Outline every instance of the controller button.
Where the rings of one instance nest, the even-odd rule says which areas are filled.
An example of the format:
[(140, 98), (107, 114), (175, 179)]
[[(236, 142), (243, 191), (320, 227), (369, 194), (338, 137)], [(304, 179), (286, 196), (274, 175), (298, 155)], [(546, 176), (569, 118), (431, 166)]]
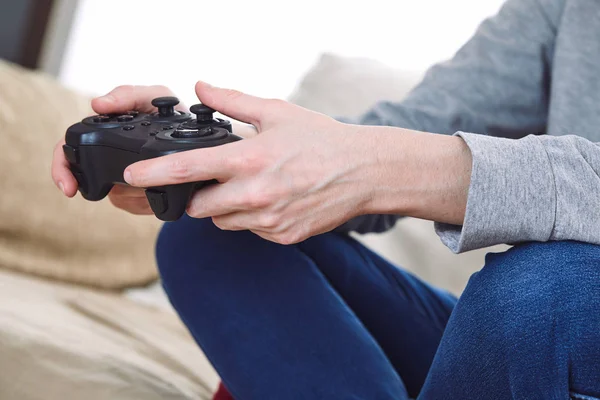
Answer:
[(133, 120), (134, 118), (134, 116), (130, 115), (120, 115), (122, 116), (118, 116), (117, 119), (118, 122), (129, 122)]
[(132, 130), (136, 127), (133, 125), (125, 125), (124, 127), (123, 125), (123, 130), (128, 131)]
[(150, 126), (151, 124), (152, 123), (148, 121), (144, 121), (140, 124), (143, 126)]
[(152, 131), (148, 134), (151, 136), (154, 136), (158, 134), (160, 132), (156, 131)]
[(99, 115), (93, 118), (93, 122), (98, 123), (103, 123), (107, 122), (111, 119), (110, 116), (104, 115)]
[(215, 110), (203, 104), (195, 104), (190, 107), (190, 112), (196, 115), (196, 119), (197, 123), (208, 122), (213, 120), (213, 114)]
[(158, 113), (160, 117), (171, 117), (175, 115), (174, 107), (180, 103), (178, 98), (170, 96), (165, 97), (161, 97), (153, 99), (151, 103), (153, 106), (158, 108)]
[(151, 189), (147, 189), (145, 193), (146, 193), (147, 198), (153, 212), (157, 215), (163, 214), (168, 208), (167, 193), (160, 191)]
[(63, 145), (63, 149), (66, 159), (72, 164), (79, 164), (79, 154), (78, 149), (72, 147), (68, 145)]
[(168, 125), (170, 126), (165, 126), (161, 129), (166, 130), (170, 130), (174, 128), (173, 125)]
[(139, 113), (139, 112), (134, 110), (133, 111), (129, 111), (128, 110), (127, 115), (135, 116), (134, 117), (140, 114)]

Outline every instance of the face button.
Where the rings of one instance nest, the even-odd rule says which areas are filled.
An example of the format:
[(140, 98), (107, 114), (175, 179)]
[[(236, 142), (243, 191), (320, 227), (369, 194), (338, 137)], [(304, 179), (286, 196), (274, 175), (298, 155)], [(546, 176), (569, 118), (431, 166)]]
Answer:
[(134, 118), (134, 116), (130, 115), (120, 115), (122, 116), (118, 116), (117, 119), (118, 122), (129, 122), (133, 120)]
[(95, 117), (94, 116), (93, 121), (96, 123), (105, 123), (111, 120), (110, 116), (104, 115), (99, 115)]
[(124, 127), (123, 125), (123, 130), (128, 131), (132, 130), (136, 127), (133, 125), (125, 125)]
[(143, 126), (150, 126), (151, 124), (152, 123), (148, 121), (144, 121), (140, 124)]
[(135, 116), (134, 117), (140, 114), (139, 113), (139, 112), (134, 110), (133, 111), (129, 111), (128, 110), (127, 115)]
[(151, 136), (155, 136), (160, 132), (156, 131), (152, 131), (148, 134)]
[(165, 130), (168, 130), (173, 129), (173, 126), (171, 125), (167, 126), (165, 126), (161, 129)]

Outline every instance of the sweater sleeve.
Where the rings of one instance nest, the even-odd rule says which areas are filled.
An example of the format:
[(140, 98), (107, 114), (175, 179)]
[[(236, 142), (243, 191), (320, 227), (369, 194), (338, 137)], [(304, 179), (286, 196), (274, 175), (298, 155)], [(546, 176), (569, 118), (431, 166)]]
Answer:
[(571, 135), (556, 137), (531, 135), (519, 140), (495, 138), (459, 132), (460, 136), (467, 142), (473, 155), (473, 167), (466, 214), (463, 226), (436, 224), (437, 233), (445, 244), (456, 253), (497, 244), (530, 241), (572, 240), (596, 244), (600, 244), (600, 146), (581, 137)]
[[(428, 71), (424, 80), (400, 103), (380, 102), (356, 121), (344, 121), (365, 125), (378, 125), (393, 126), (442, 134), (453, 134), (458, 131), (471, 132), (488, 136), (518, 139), (532, 133), (544, 133), (546, 129), (550, 90), (550, 75), (557, 25), (561, 15), (564, 0), (508, 0), (496, 16), (484, 21), (475, 34), (457, 53), (452, 60), (434, 66)], [(391, 228), (399, 217), (394, 215), (363, 215), (349, 221), (336, 229), (343, 232), (354, 231), (362, 233), (381, 232)]]

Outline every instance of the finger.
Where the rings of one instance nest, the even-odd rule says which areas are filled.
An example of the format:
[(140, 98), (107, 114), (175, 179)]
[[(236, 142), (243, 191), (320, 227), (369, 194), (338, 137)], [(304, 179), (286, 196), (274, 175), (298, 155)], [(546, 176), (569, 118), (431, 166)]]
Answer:
[(111, 203), (116, 207), (124, 210), (132, 214), (137, 215), (147, 215), (154, 214), (146, 198), (144, 197), (123, 197), (109, 196)]
[(261, 131), (261, 127), (264, 123), (263, 119), (269, 110), (274, 101), (261, 98), (242, 93), (234, 90), (214, 87), (204, 82), (198, 81), (195, 88), (197, 96), (202, 103), (216, 110), (229, 117), (254, 125)]
[(55, 146), (51, 170), (51, 174), (54, 182), (59, 189), (68, 197), (72, 197), (76, 194), (78, 185), (76, 180), (71, 172), (68, 161), (67, 161), (63, 151), (64, 139)]
[[(123, 112), (131, 110), (135, 110), (148, 113), (155, 110), (151, 103), (154, 98), (166, 96), (173, 96), (173, 92), (165, 86), (138, 86), (126, 85), (117, 87), (107, 94), (92, 100), (92, 107), (94, 111), (100, 114), (106, 114)], [(179, 109), (186, 109), (182, 104)]]
[(130, 185), (138, 187), (149, 187), (194, 182), (207, 181), (215, 179), (221, 182), (228, 180), (242, 169), (244, 164), (243, 154), (244, 140), (220, 146), (185, 151), (135, 163), (127, 167), (124, 172), (124, 179)]
[(232, 182), (228, 182), (225, 184), (217, 184), (209, 186), (198, 191), (191, 198), (186, 211), (191, 217), (200, 218), (213, 217), (227, 215), (233, 216), (238, 214), (238, 212), (251, 208), (251, 205), (246, 196), (243, 195), (244, 188), (242, 183)]
[(274, 234), (260, 230), (252, 229), (251, 232), (264, 239), (271, 242), (277, 243), (279, 244), (276, 234)]
[(109, 196), (118, 197), (142, 198), (146, 199), (145, 190), (141, 188), (120, 184), (115, 184), (109, 193)]
[(232, 128), (233, 134), (234, 134), (243, 138), (248, 139), (253, 137), (257, 135), (258, 131), (255, 126), (247, 124), (238, 123), (234, 123), (232, 124)]
[[(222, 230), (231, 231), (236, 231), (249, 230), (249, 227), (244, 227), (238, 224), (237, 223), (237, 218), (240, 213), (231, 213), (229, 214), (214, 216), (211, 218), (215, 226)], [(188, 214), (194, 218), (202, 218), (200, 217), (196, 217), (192, 215)]]
[[(276, 219), (261, 210), (254, 211), (240, 211), (227, 213), (220, 215), (216, 215), (212, 216), (213, 221), (220, 229), (233, 231), (248, 230), (256, 230), (264, 233), (275, 234), (284, 230), (285, 226), (279, 226)], [(202, 218), (191, 214), (189, 215), (195, 218)]]

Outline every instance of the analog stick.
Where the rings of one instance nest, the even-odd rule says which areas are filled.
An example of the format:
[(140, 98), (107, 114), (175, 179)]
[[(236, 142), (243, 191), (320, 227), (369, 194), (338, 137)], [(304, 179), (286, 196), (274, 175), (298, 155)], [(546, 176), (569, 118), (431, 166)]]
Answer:
[(213, 128), (206, 125), (213, 121), (213, 114), (215, 110), (203, 104), (197, 104), (190, 107), (190, 112), (196, 115), (196, 120), (189, 121), (180, 125), (172, 135), (174, 138), (195, 138), (207, 136), (213, 134), (214, 132)]
[(158, 115), (161, 117), (170, 117), (174, 116), (175, 112), (174, 107), (179, 104), (179, 100), (175, 97), (167, 96), (169, 97), (161, 97), (153, 99), (151, 103), (153, 106), (158, 108)]
[(203, 104), (196, 104), (190, 107), (190, 112), (196, 115), (196, 122), (197, 124), (209, 122), (213, 120), (213, 115), (215, 112), (215, 110)]

